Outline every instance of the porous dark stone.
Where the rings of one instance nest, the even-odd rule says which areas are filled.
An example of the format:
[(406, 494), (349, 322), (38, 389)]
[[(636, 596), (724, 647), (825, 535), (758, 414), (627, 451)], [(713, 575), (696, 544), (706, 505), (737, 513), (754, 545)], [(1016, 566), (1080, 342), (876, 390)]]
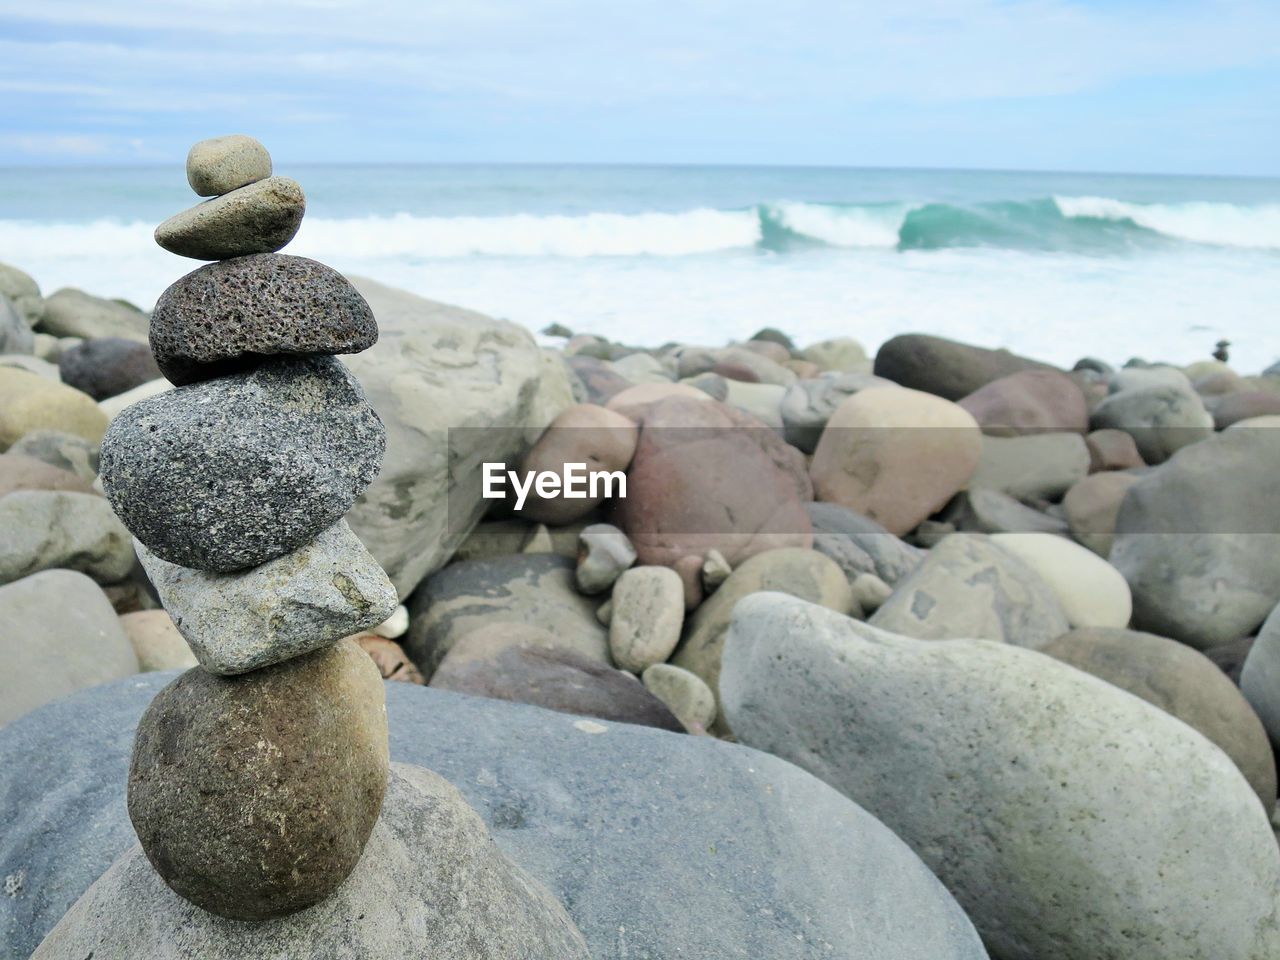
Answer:
[[(789, 763), (734, 744), (620, 724), (592, 721), (531, 707), (401, 683), (385, 684), (393, 758), (430, 768), (454, 784), (489, 826), (500, 849), (563, 902), (597, 960), (686, 957), (809, 960), (827, 956), (914, 960), (985, 960), (986, 954), (964, 915), (922, 863), (886, 828), (831, 788)], [(164, 673), (132, 677), (64, 699), (0, 730), (0, 809), (22, 812), (0, 831), (0, 877), (12, 877), (10, 896), (0, 896), (0, 959), (24, 960), (85, 890), (136, 841), (125, 811), (124, 784), (135, 725), (150, 699), (175, 675)], [(349, 960), (372, 960), (369, 954), (350, 951), (322, 955)]]
[(101, 467), (102, 484), (117, 514), (139, 540), (160, 558), (188, 567), (225, 572), (255, 566), (279, 556), (309, 540), (342, 517), (378, 473), (385, 446), (385, 429), (355, 380), (335, 357), (268, 361), (251, 372), (184, 387), (135, 403), (116, 417), (102, 442)]
[(378, 327), (368, 304), (352, 284), (338, 272), (312, 259), (278, 254), (260, 254), (211, 263), (184, 276), (163, 292), (151, 317), (150, 338), (160, 372), (178, 386), (217, 377), (252, 366), (268, 355), (352, 354), (367, 349), (378, 340)]
[(158, 693), (140, 720), (128, 778), (128, 811), (146, 856), (172, 890), (209, 912), (233, 919), (258, 920), (287, 915), (318, 902), (336, 889), (355, 867), (378, 817), (389, 773), (388, 735), (382, 677), (371, 659), (353, 641), (345, 640), (329, 648), (236, 678), (219, 678), (199, 668), (191, 668)]
[(58, 366), (62, 381), (100, 401), (126, 392), (142, 384), (159, 378), (161, 373), (147, 345), (133, 340), (116, 337), (91, 339), (66, 351), (59, 357)]
[(992, 350), (924, 334), (902, 334), (887, 341), (878, 349), (874, 364), (874, 374), (904, 386), (956, 401), (999, 379), (1028, 369), (1054, 370), (1049, 365), (1016, 355), (1006, 350)]

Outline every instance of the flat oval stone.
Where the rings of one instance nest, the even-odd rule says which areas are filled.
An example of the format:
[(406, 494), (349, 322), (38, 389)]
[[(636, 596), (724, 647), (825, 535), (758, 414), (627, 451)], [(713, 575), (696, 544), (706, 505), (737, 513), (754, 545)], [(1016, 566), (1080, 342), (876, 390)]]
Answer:
[(386, 574), (341, 519), (304, 546), (245, 572), (229, 574), (195, 570), (161, 560), (139, 545), (138, 555), (163, 605), (205, 669), (219, 675), (241, 674), (305, 654), (383, 622), (395, 609), (399, 600)]
[(270, 355), (352, 354), (367, 349), (378, 340), (378, 327), (371, 308), (353, 285), (334, 269), (307, 258), (268, 253), (231, 259), (205, 265), (178, 280), (161, 294), (151, 318), (150, 342), (161, 372), (173, 383), (181, 385), (222, 376), (250, 366)]
[(385, 429), (356, 381), (336, 357), (272, 360), (246, 373), (179, 388), (132, 404), (116, 417), (103, 440), (100, 471), (104, 490), (124, 524), (155, 555), (182, 566), (226, 572), (256, 566), (299, 547), (341, 518), (378, 473), (385, 447)]
[(192, 207), (162, 222), (155, 231), (155, 240), (164, 249), (179, 255), (201, 260), (216, 260), (277, 251), (291, 241), (296, 234), (305, 212), (305, 196), (299, 184), (290, 178), (269, 177)]
[(189, 184), (197, 195), (204, 197), (218, 196), (272, 176), (272, 160), (266, 148), (255, 138), (239, 133), (200, 141), (191, 147), (187, 158), (186, 171)]
[(382, 677), (370, 658), (353, 642), (348, 640), (295, 660), (234, 678), (217, 677), (197, 667), (187, 671), (158, 693), (139, 722), (129, 773), (128, 812), (147, 858), (170, 889), (205, 910), (231, 919), (260, 920), (290, 914), (320, 901), (337, 889), (357, 864), (379, 814), (389, 775), (388, 731)]

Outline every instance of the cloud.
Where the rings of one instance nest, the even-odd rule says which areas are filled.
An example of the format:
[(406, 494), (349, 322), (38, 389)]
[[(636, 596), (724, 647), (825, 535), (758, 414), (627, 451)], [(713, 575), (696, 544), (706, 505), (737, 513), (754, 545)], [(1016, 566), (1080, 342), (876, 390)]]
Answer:
[(38, 127), (52, 116), (84, 115), (88, 124), (129, 121), (155, 138), (187, 136), (174, 117), (196, 110), (208, 120), (318, 127), (317, 116), (361, 131), (400, 119), (406, 132), (434, 129), (494, 141), (537, 120), (606, 132), (627, 116), (659, 127), (696, 116), (705, 143), (741, 138), (745, 129), (793, 113), (841, 119), (894, 107), (907, 111), (986, 111), (993, 104), (1093, 96), (1151, 79), (1208, 77), (1242, 71), (1280, 72), (1280, 5), (1254, 0), (1108, 0), (900, 0), (893, 4), (828, 0), (617, 0), (507, 0), (359, 2), (352, 0), (142, 0), (114, 3), (62, 0), (41, 4), (0, 1), (0, 89), (23, 94), (27, 112), (7, 122)]

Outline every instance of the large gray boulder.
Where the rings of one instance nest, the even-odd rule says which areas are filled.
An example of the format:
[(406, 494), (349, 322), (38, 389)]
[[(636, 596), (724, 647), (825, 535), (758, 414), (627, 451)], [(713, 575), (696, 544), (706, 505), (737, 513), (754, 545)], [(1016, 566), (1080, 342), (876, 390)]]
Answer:
[(1263, 724), (1234, 682), (1208, 657), (1177, 641), (1133, 630), (1095, 627), (1072, 630), (1043, 647), (1040, 652), (1100, 678), (1147, 701), (1187, 723), (1223, 749), (1232, 758), (1258, 794), (1268, 811), (1274, 807), (1277, 794), (1276, 764)]
[(513, 470), (544, 426), (573, 401), (565, 367), (544, 356), (527, 331), (511, 323), (433, 301), (362, 278), (350, 278), (372, 309), (379, 326), (378, 343), (347, 361), (387, 429), (387, 448), (381, 472), (348, 514), (349, 523), (389, 575), (403, 600), (425, 576), (442, 567), (483, 515), (490, 502), (481, 499), (482, 462), (506, 462)]
[(17, 268), (0, 262), (0, 293), (11, 300), (29, 327), (35, 327), (43, 315), (44, 302), (38, 285), (32, 277)]
[(58, 568), (80, 571), (102, 584), (117, 584), (128, 576), (134, 565), (134, 554), (128, 531), (112, 511), (106, 500), (97, 494), (60, 490), (20, 490), (0, 497), (0, 583), (7, 583), (40, 571)]
[(1242, 692), (1260, 718), (1276, 750), (1280, 751), (1280, 607), (1276, 607), (1267, 618), (1247, 654), (1240, 672), (1239, 683)]
[(595, 616), (596, 601), (582, 595), (575, 589), (573, 560), (553, 554), (517, 554), (451, 564), (427, 579), (409, 601), (410, 629), (402, 645), (428, 679), (458, 639), (472, 631), (494, 623), (510, 622), (538, 628), (553, 633), (560, 645), (604, 664), (611, 664), (607, 630)]
[(1182, 448), (1212, 436), (1215, 421), (1184, 375), (1170, 368), (1150, 371), (1126, 371), (1132, 382), (1119, 381), (1122, 388), (1108, 395), (1091, 415), (1091, 429), (1119, 429), (1131, 434), (1144, 461), (1150, 464), (1161, 464)]
[(1202, 650), (1243, 637), (1253, 632), (1280, 600), (1280, 466), (1280, 430), (1233, 428), (1179, 451), (1166, 464), (1142, 477), (1125, 493), (1116, 522), (1116, 534), (1108, 560), (1126, 577), (1134, 596), (1133, 627), (1180, 640)]
[(335, 894), (309, 909), (282, 918), (252, 923), (229, 920), (205, 912), (166, 888), (137, 846), (131, 850), (85, 893), (33, 954), (33, 960), (81, 960), (86, 957), (176, 960), (197, 956), (210, 960), (307, 960), (321, 956), (329, 960), (417, 960), (425, 948), (439, 960), (542, 960), (590, 960), (583, 938), (556, 899), (498, 851), (478, 814), (468, 806), (456, 788), (430, 770), (397, 763), (390, 780), (381, 815), (354, 872)]
[[(80, 689), (138, 673), (139, 665), (131, 643), (121, 627), (117, 615), (103, 591), (85, 575), (68, 570), (48, 570), (0, 587), (0, 727), (36, 708)], [(6, 817), (17, 815), (19, 808), (5, 805)], [(22, 764), (16, 759), (11, 762), (16, 767)]]
[(1050, 586), (1023, 560), (988, 537), (980, 534), (953, 534), (945, 537), (910, 575), (900, 581), (889, 598), (868, 621), (885, 630), (921, 639), (940, 640), (967, 638), (995, 640), (1035, 649), (1071, 628), (1065, 612)]
[(759, 593), (739, 603), (725, 650), (720, 689), (729, 722), (740, 740), (804, 766), (877, 815), (917, 851), (963, 904), (997, 960), (1255, 960), (1280, 956), (1280, 857), (1266, 812), (1231, 759), (1194, 729), (1136, 697), (1034, 651), (984, 641), (923, 642), (900, 637), (790, 597)]
[[(857, 806), (791, 764), (734, 744), (597, 721), (393, 682), (386, 685), (392, 759), (429, 768), (453, 783), (485, 821), (502, 852), (561, 901), (585, 937), (594, 960), (634, 960), (639, 957), (766, 957), (772, 960), (809, 960), (822, 956), (893, 960), (981, 960), (986, 956), (968, 921), (939, 883), (901, 841)], [(11, 894), (0, 898), (0, 959), (23, 960), (94, 880), (136, 842), (125, 811), (124, 785), (135, 724), (149, 701), (175, 674), (149, 674), (59, 702), (0, 732), (0, 809), (16, 812), (0, 836), (0, 872)], [(382, 888), (385, 906), (403, 906), (403, 890)], [(416, 939), (419, 955), (434, 943)]]
[(121, 337), (146, 343), (148, 335), (149, 316), (131, 305), (120, 301), (101, 298), (73, 288), (64, 288), (56, 291), (44, 300), (42, 319), (39, 327), (41, 331), (61, 337), (77, 337), (88, 339), (111, 337)]
[(25, 355), (32, 354), (34, 350), (34, 335), (26, 320), (12, 300), (0, 292), (0, 354), (18, 354)]

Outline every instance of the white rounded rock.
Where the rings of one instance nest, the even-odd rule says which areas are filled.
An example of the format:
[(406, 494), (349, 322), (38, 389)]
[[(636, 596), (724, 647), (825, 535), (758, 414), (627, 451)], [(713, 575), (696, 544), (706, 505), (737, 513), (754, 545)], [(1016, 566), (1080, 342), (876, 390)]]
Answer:
[(1065, 538), (1045, 533), (992, 533), (991, 540), (1017, 556), (1041, 577), (1057, 597), (1071, 627), (1127, 627), (1132, 613), (1132, 596), (1127, 582), (1119, 571), (1094, 552)]

